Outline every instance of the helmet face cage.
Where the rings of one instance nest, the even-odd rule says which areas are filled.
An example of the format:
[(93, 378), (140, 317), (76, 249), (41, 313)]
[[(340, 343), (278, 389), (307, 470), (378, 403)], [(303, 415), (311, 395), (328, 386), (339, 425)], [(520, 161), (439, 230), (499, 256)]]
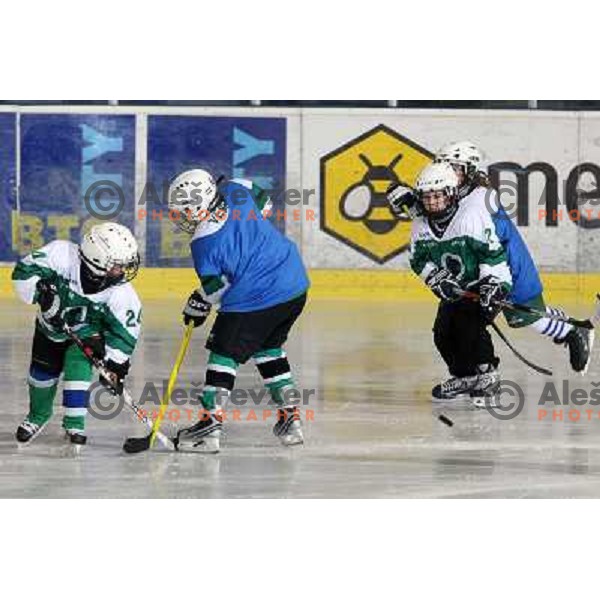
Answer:
[(134, 257), (127, 261), (115, 261), (112, 266), (107, 275), (107, 278), (112, 278), (110, 272), (116, 268), (120, 268), (120, 272), (115, 281), (115, 283), (111, 283), (111, 285), (118, 285), (132, 281), (137, 275), (139, 271), (140, 259), (139, 252)]
[[(420, 206), (423, 212), (429, 219), (437, 221), (442, 220), (454, 213), (458, 198), (458, 178), (452, 166), (445, 162), (435, 162), (425, 168), (420, 174), (416, 184), (416, 191)], [(434, 211), (427, 207), (424, 201), (424, 196), (431, 193), (440, 193), (446, 196), (445, 205), (438, 210)]]
[[(193, 169), (179, 174), (172, 182), (169, 189), (168, 204), (170, 210), (177, 211), (176, 226), (189, 235), (193, 235), (200, 221), (204, 220), (219, 202), (218, 183), (209, 172), (202, 169)], [(200, 194), (193, 194), (199, 190)]]
[(139, 271), (140, 257), (138, 252), (130, 261), (112, 261), (109, 265), (106, 271), (100, 269), (89, 261), (80, 250), (79, 254), (81, 261), (82, 269), (81, 274), (82, 284), (85, 293), (97, 293), (111, 287), (124, 284), (133, 280), (137, 275)]
[[(452, 186), (444, 186), (446, 187), (434, 189), (418, 190), (419, 207), (426, 216), (433, 220), (442, 220), (450, 214), (454, 209), (458, 192), (456, 188)], [(442, 192), (447, 196), (448, 200), (446, 206), (442, 210), (434, 212), (428, 211), (423, 200), (423, 195), (429, 193), (434, 193), (436, 192)]]
[(193, 218), (189, 209), (180, 212), (175, 220), (176, 227), (183, 231), (189, 235), (193, 235), (196, 229), (199, 222)]
[(200, 222), (210, 220), (211, 213), (221, 206), (225, 207), (224, 198), (219, 192), (217, 195), (207, 208), (199, 212), (204, 213), (200, 217), (196, 212), (196, 214), (189, 208), (179, 211), (175, 221), (176, 227), (190, 235), (194, 234), (197, 227)]
[(139, 270), (140, 258), (137, 243), (128, 228), (116, 223), (104, 223), (95, 226), (84, 236), (79, 247), (80, 269), (80, 278), (82, 287), (85, 294), (97, 293), (110, 287), (120, 285), (128, 282), (135, 278)]

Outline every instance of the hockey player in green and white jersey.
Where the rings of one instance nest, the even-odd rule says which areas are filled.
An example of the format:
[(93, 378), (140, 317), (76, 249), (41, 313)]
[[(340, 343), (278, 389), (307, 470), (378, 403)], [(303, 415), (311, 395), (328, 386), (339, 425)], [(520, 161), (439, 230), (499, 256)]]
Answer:
[[(412, 268), (441, 300), (434, 326), (434, 343), (450, 370), (451, 378), (431, 390), (434, 399), (450, 399), (466, 393), (476, 397), (491, 394), (499, 382), (498, 361), (487, 327), (499, 313), (498, 302), (516, 296), (516, 302), (525, 302), (524, 294), (535, 298), (541, 294), (541, 285), (534, 264), (528, 265), (528, 252), (521, 239), (515, 239), (512, 246), (501, 239), (495, 217), (498, 211), (491, 211), (482, 198), (483, 191), (468, 194), (459, 199), (459, 179), (452, 165), (447, 162), (434, 162), (422, 171), (416, 183), (416, 197), (420, 214), (413, 220), (410, 263)], [(588, 332), (573, 327), (566, 336), (571, 353), (571, 362), (576, 371), (584, 370), (589, 360), (591, 341)], [(479, 304), (463, 298), (464, 290), (478, 292), (480, 299)]]
[(93, 373), (91, 365), (79, 348), (70, 341), (63, 331), (63, 324), (69, 325), (106, 365), (112, 375), (111, 382), (100, 380), (114, 393), (120, 393), (139, 334), (141, 323), (141, 303), (130, 281), (136, 276), (139, 266), (138, 244), (129, 230), (122, 225), (106, 222), (91, 228), (79, 246), (69, 241), (54, 241), (20, 260), (15, 267), (12, 276), (16, 292), (25, 303), (39, 305), (35, 328), (29, 374), (29, 413), (16, 431), (17, 441), (22, 444), (28, 443), (38, 436), (53, 414), (53, 405), (60, 376), (64, 379), (63, 404), (65, 412), (62, 422), (68, 441), (78, 446), (86, 443), (85, 422)]
[(486, 173), (481, 170), (483, 157), (478, 147), (470, 141), (461, 141), (448, 143), (436, 153), (435, 162), (443, 162), (451, 165), (458, 178), (458, 200), (478, 198), (486, 207), (491, 216), (496, 234), (505, 251), (513, 279), (513, 285), (507, 300), (517, 304), (528, 305), (548, 315), (543, 317), (512, 310), (504, 310), (504, 315), (509, 326), (515, 328), (528, 327), (557, 344), (568, 347), (570, 363), (574, 371), (585, 375), (589, 362), (594, 340), (594, 331), (578, 328), (563, 321), (567, 316), (563, 309), (545, 304), (543, 285), (536, 265), (526, 244), (514, 223), (501, 205), (497, 192), (491, 188)]
[[(496, 235), (490, 215), (484, 204), (478, 201), (458, 201), (458, 179), (451, 165), (434, 163), (425, 168), (420, 174), (416, 184), (416, 193), (422, 214), (413, 220), (410, 259), (411, 268), (441, 300), (434, 326), (434, 341), (451, 374), (451, 379), (434, 387), (432, 394), (435, 400), (448, 399), (462, 394), (484, 395), (493, 391), (499, 381), (498, 362), (487, 326), (496, 315), (494, 300), (505, 299), (512, 287), (512, 278), (504, 250)], [(481, 299), (479, 304), (461, 298), (463, 290), (477, 291)]]
[(572, 370), (584, 374), (588, 366), (594, 339), (593, 331), (577, 328), (565, 322), (566, 314), (562, 309), (546, 305), (543, 295), (543, 286), (535, 263), (520, 233), (500, 203), (497, 192), (489, 186), (486, 173), (481, 170), (482, 156), (476, 145), (468, 141), (448, 143), (437, 152), (434, 162), (450, 165), (457, 176), (456, 196), (445, 211), (437, 215), (423, 215), (423, 205), (417, 193), (403, 193), (402, 187), (396, 186), (387, 193), (392, 212), (405, 214), (407, 212), (415, 219), (422, 217), (430, 221), (434, 230), (443, 231), (447, 224), (455, 220), (454, 214), (459, 204), (480, 204), (479, 208), (486, 211), (489, 217), (486, 222), (502, 246), (513, 282), (506, 299), (516, 304), (528, 305), (542, 312), (546, 312), (547, 316), (541, 317), (520, 311), (505, 309), (504, 315), (510, 327), (527, 327), (560, 345), (566, 345)]

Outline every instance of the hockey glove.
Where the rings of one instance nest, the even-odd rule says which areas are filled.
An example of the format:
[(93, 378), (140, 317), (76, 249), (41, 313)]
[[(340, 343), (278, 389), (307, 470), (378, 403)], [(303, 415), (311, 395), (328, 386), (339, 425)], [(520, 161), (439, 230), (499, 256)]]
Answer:
[(40, 307), (42, 319), (52, 327), (58, 329), (62, 328), (62, 320), (60, 316), (61, 310), (61, 302), (56, 284), (50, 280), (40, 279), (36, 285), (36, 290), (35, 301)]
[(478, 289), (480, 305), (485, 318), (491, 323), (502, 309), (500, 304), (506, 297), (509, 291), (505, 283), (491, 276), (488, 276), (479, 282)]
[(110, 372), (110, 379), (107, 379), (101, 376), (99, 379), (102, 385), (110, 391), (114, 395), (119, 396), (123, 393), (124, 381), (129, 370), (130, 364), (128, 360), (123, 363), (117, 363), (109, 359), (105, 364), (106, 369)]
[(100, 334), (96, 334), (92, 336), (82, 340), (85, 346), (86, 347), (91, 349), (93, 354), (97, 359), (104, 360), (106, 350), (104, 337)]
[(417, 198), (411, 191), (406, 191), (406, 187), (396, 183), (393, 183), (388, 189), (386, 193), (386, 197), (392, 212), (397, 218), (402, 219), (408, 218), (413, 219), (418, 216), (419, 216), (420, 212), (418, 209)]
[(183, 311), (183, 319), (186, 326), (192, 321), (194, 328), (202, 325), (206, 320), (210, 312), (212, 304), (204, 298), (198, 289), (191, 294)]
[(424, 282), (441, 301), (452, 302), (461, 298), (462, 289), (452, 273), (445, 268), (439, 267), (430, 273)]

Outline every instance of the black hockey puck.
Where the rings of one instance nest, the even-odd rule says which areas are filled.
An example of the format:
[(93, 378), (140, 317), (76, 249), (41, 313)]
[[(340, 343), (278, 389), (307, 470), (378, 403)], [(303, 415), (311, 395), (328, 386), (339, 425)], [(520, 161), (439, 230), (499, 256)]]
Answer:
[(454, 425), (453, 421), (444, 415), (442, 414), (440, 414), (438, 418), (440, 421), (450, 427), (451, 427)]

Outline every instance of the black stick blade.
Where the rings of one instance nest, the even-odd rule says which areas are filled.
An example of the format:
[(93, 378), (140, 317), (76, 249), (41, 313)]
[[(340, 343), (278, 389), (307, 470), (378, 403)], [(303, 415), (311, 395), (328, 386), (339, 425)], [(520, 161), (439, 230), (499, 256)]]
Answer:
[(151, 434), (145, 437), (137, 438), (133, 437), (127, 438), (123, 445), (123, 449), (126, 453), (130, 454), (142, 452), (148, 450), (150, 447)]

